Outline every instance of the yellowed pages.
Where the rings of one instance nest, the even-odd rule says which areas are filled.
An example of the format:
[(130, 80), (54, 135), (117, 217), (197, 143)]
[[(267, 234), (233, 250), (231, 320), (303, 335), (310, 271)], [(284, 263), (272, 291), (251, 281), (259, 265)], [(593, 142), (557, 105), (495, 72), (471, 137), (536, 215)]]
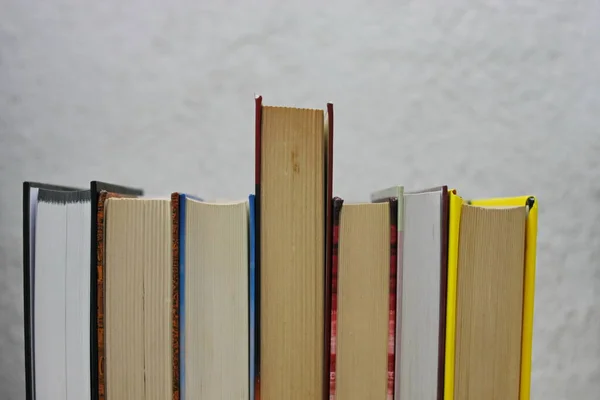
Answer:
[(244, 400), (249, 399), (248, 296), (248, 219), (247, 202), (223, 203), (206, 203), (187, 198), (185, 206), (185, 262), (182, 266), (185, 276), (185, 330), (184, 337), (185, 399)]
[(105, 297), (105, 316), (106, 392), (108, 400), (134, 399), (155, 400), (166, 400), (171, 398), (171, 255), (170, 200), (117, 199), (106, 200)]
[(457, 287), (455, 380), (454, 397), (460, 399), (518, 400), (519, 396), (521, 353), (521, 335), (523, 300), (525, 230), (527, 211), (525, 206), (506, 208), (488, 208), (463, 205), (461, 213)]
[(387, 368), (390, 254), (390, 205), (386, 202), (366, 204), (344, 204), (341, 210), (338, 258), (337, 319), (336, 382), (336, 399), (343, 400), (385, 399), (387, 391)]
[(324, 111), (318, 110), (263, 106), (262, 111), (260, 221), (260, 350), (260, 400), (321, 400), (323, 391), (324, 326), (325, 198), (324, 194), (325, 170)]
[(538, 221), (538, 200), (533, 196), (519, 196), (515, 197), (480, 199), (469, 201), (473, 205), (483, 207), (506, 206), (520, 206), (526, 203), (529, 208), (527, 217), (526, 234), (525, 265), (525, 279), (524, 288), (523, 311), (522, 341), (521, 360), (520, 400), (529, 400), (531, 389), (531, 371), (533, 336), (534, 306), (535, 290), (536, 262), (537, 237)]

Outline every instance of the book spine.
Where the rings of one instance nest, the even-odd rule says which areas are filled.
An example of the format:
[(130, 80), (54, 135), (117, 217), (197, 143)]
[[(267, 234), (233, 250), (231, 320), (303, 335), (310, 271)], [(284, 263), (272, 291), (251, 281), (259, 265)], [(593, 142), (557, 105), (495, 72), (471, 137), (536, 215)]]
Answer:
[(179, 230), (178, 234), (179, 246), (179, 260), (178, 283), (178, 298), (179, 328), (179, 338), (178, 342), (179, 348), (179, 397), (185, 399), (185, 344), (186, 340), (185, 333), (185, 268), (186, 230), (186, 195), (180, 194), (178, 199), (179, 203), (179, 213), (178, 224)]
[(325, 216), (326, 220), (325, 231), (325, 252), (324, 285), (325, 290), (324, 301), (324, 315), (325, 319), (324, 324), (324, 355), (323, 370), (324, 374), (323, 379), (323, 399), (328, 398), (329, 388), (329, 377), (328, 366), (330, 363), (331, 349), (330, 351), (331, 323), (331, 286), (332, 264), (333, 221), (333, 210), (332, 206), (333, 198), (333, 142), (334, 122), (333, 103), (327, 103), (327, 159), (325, 165), (326, 188), (325, 193), (326, 197), (325, 202)]
[(96, 324), (97, 346), (97, 358), (98, 400), (105, 400), (106, 396), (106, 385), (104, 372), (106, 364), (105, 361), (105, 346), (104, 323), (105, 294), (104, 285), (104, 250), (105, 244), (104, 237), (104, 222), (105, 212), (104, 208), (105, 202), (108, 197), (108, 193), (103, 191), (98, 194), (96, 217), (96, 231), (95, 235), (97, 244), (96, 253)]
[(261, 271), (260, 267), (261, 253), (261, 190), (261, 160), (262, 114), (262, 96), (255, 97), (255, 205), (255, 266), (256, 282), (255, 291), (256, 328), (255, 369), (254, 400), (260, 400), (260, 374), (261, 352), (261, 283)]
[(179, 193), (173, 193), (171, 196), (171, 220), (172, 262), (172, 356), (172, 400), (180, 400), (180, 315), (180, 299), (179, 294), (180, 284), (179, 279), (180, 267), (179, 263), (180, 249), (180, 241), (179, 236), (180, 232), (179, 221)]
[[(399, 194), (397, 211), (398, 215), (397, 222), (397, 255), (396, 288), (396, 323), (395, 354), (397, 355), (401, 354), (401, 343), (402, 321), (402, 302), (403, 280), (403, 260), (404, 238), (403, 229), (404, 231), (404, 207), (403, 190)], [(400, 357), (396, 356), (395, 359), (395, 395), (400, 387), (400, 374), (401, 363)]]
[[(35, 209), (31, 206), (32, 187), (28, 182), (24, 182), (23, 185), (23, 287), (24, 339), (24, 354), (26, 391), (26, 400), (33, 400), (35, 395), (34, 356), (33, 346), (34, 348), (32, 329), (33, 331), (33, 289), (31, 265), (34, 261), (33, 257), (34, 243), (31, 238), (35, 232), (30, 231), (35, 227), (31, 226), (32, 220), (35, 220)], [(34, 190), (35, 195), (37, 198), (37, 190)]]
[(441, 238), (440, 293), (440, 305), (439, 332), (438, 353), (437, 400), (444, 400), (445, 361), (446, 341), (446, 322), (447, 300), (447, 293), (448, 257), (448, 245), (449, 223), (449, 195), (447, 186), (443, 186), (441, 192), (442, 199), (441, 204), (441, 230), (440, 234)]
[(390, 212), (390, 267), (389, 290), (388, 344), (387, 386), (387, 400), (393, 400), (395, 392), (395, 355), (396, 333), (397, 280), (398, 240), (398, 200), (394, 198), (389, 200)]
[(343, 199), (337, 197), (333, 199), (333, 230), (331, 258), (331, 293), (330, 336), (329, 379), (328, 377), (329, 387), (329, 400), (336, 400), (336, 362), (337, 340), (337, 295), (338, 273), (338, 260), (339, 238), (340, 215), (343, 204)]
[(255, 301), (256, 295), (256, 237), (255, 198), (254, 194), (249, 196), (249, 251), (250, 255), (249, 264), (249, 363), (249, 386), (250, 400), (255, 400), (255, 384), (256, 370), (255, 363), (257, 343), (256, 328), (256, 305)]

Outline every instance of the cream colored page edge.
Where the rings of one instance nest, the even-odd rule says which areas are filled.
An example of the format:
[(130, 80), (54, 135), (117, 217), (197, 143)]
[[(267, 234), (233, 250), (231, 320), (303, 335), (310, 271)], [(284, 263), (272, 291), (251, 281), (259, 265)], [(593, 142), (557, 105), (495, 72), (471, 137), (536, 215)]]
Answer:
[(530, 400), (531, 384), (531, 375), (533, 332), (536, 261), (538, 216), (538, 202), (535, 196), (519, 196), (515, 197), (480, 199), (473, 200), (469, 202), (471, 205), (485, 207), (510, 206), (521, 206), (525, 205), (529, 198), (533, 197), (534, 202), (527, 216), (526, 229), (525, 270), (523, 317), (521, 354), (521, 361), (520, 400)]

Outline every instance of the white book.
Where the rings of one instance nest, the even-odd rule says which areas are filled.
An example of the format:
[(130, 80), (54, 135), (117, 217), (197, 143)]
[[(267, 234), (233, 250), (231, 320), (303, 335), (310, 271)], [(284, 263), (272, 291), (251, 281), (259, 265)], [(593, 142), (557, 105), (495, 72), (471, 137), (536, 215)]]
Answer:
[(402, 278), (399, 287), (401, 308), (397, 347), (396, 370), (397, 379), (396, 398), (405, 399), (437, 400), (442, 390), (443, 379), (445, 336), (445, 296), (446, 278), (445, 241), (447, 237), (447, 214), (444, 209), (447, 205), (447, 187), (442, 187), (415, 192), (404, 193), (404, 227), (402, 260)]
[(181, 308), (180, 321), (181, 359), (181, 379), (182, 399), (242, 400), (249, 398), (249, 222), (248, 201), (220, 202), (206, 202), (182, 194), (180, 198), (180, 274), (183, 278), (180, 288), (180, 302)]
[(34, 396), (36, 400), (50, 400), (68, 398), (89, 399), (91, 395), (90, 370), (90, 315), (91, 285), (90, 262), (91, 198), (90, 191), (63, 191), (32, 188), (30, 192), (29, 261), (30, 324), (33, 338), (32, 345), (33, 373), (35, 377)]

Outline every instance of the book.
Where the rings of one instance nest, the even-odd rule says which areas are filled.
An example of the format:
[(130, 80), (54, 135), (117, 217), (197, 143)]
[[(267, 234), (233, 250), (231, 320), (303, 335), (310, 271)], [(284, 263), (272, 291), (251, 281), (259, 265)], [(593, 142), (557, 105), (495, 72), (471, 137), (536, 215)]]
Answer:
[(399, 359), (397, 372), (399, 376), (395, 395), (401, 398), (443, 399), (446, 310), (447, 232), (447, 187), (443, 186), (419, 191), (404, 192), (404, 218), (402, 275), (400, 292), (402, 309), (400, 315), (398, 349)]
[(96, 298), (95, 225), (95, 194), (98, 187), (112, 187), (128, 190), (136, 190), (94, 181), (90, 185), (90, 190), (31, 182), (23, 182), (24, 286), (26, 399), (43, 398), (47, 396), (67, 396), (81, 398), (96, 398), (97, 380), (96, 320), (95, 315)]
[(103, 262), (104, 256), (104, 204), (107, 198), (118, 197), (137, 197), (143, 195), (143, 190), (99, 181), (90, 182), (91, 190), (91, 204), (92, 208), (91, 219), (91, 252), (90, 256), (91, 262), (91, 285), (90, 320), (91, 324), (90, 333), (91, 361), (91, 398), (95, 400), (105, 400), (104, 363), (104, 266)]
[[(29, 182), (25, 182), (23, 187), (24, 237), (24, 264), (25, 332), (27, 395), (28, 399), (48, 397), (89, 396), (90, 382), (89, 320), (85, 319), (84, 310), (89, 310), (89, 257), (89, 231), (85, 229), (89, 214), (90, 193), (86, 190)], [(68, 374), (77, 379), (67, 381)]]
[(207, 398), (214, 399), (249, 399), (249, 328), (249, 213), (247, 200), (234, 202), (206, 202), (184, 194), (179, 194), (179, 296), (180, 384), (180, 398), (185, 399)]
[(256, 100), (256, 176), (255, 199), (256, 229), (257, 310), (259, 345), (255, 352), (259, 357), (255, 387), (256, 397), (264, 400), (279, 399), (320, 399), (326, 392), (328, 352), (329, 306), (328, 282), (330, 270), (328, 256), (331, 233), (331, 211), (333, 107), (328, 105), (327, 116), (325, 110), (264, 106), (260, 95)]
[(104, 204), (104, 331), (105, 336), (104, 353), (105, 398), (143, 398), (150, 393), (157, 398), (172, 398), (172, 267), (171, 216), (170, 199), (124, 198), (107, 198)]
[[(529, 399), (530, 393), (531, 354), (537, 225), (537, 200), (532, 196), (465, 201), (454, 192), (450, 192), (451, 226), (448, 289), (452, 296), (448, 296), (448, 311), (457, 317), (448, 323), (449, 339), (454, 336), (454, 349), (450, 345), (445, 365), (451, 366), (446, 375), (446, 399), (461, 398), (465, 395), (477, 396), (483, 394), (490, 398)], [(474, 347), (481, 348), (486, 348), (475, 360), (469, 355)], [(480, 319), (481, 312), (489, 316), (484, 320)], [(466, 295), (476, 300), (468, 301)]]
[(457, 193), (456, 188), (449, 190), (448, 256), (447, 281), (446, 346), (445, 353), (444, 400), (454, 400), (454, 394), (455, 342), (456, 334), (456, 286), (458, 271), (458, 248), (460, 229), (460, 219), (463, 201)]
[(257, 358), (258, 338), (257, 332), (256, 303), (256, 287), (257, 283), (256, 266), (256, 224), (255, 201), (255, 195), (251, 194), (249, 197), (249, 251), (250, 258), (249, 263), (249, 352), (249, 396), (250, 400), (255, 400), (255, 391), (257, 364), (258, 356)]
[[(396, 224), (396, 258), (397, 262), (396, 269), (396, 291), (395, 296), (396, 302), (394, 311), (395, 315), (394, 330), (390, 332), (390, 336), (395, 340), (389, 344), (389, 352), (393, 351), (393, 365), (388, 366), (388, 378), (390, 382), (388, 386), (389, 392), (393, 393), (393, 398), (398, 398), (397, 391), (399, 387), (399, 382), (400, 374), (396, 372), (400, 371), (400, 361), (399, 352), (400, 348), (401, 328), (402, 292), (402, 276), (403, 250), (404, 242), (403, 238), (404, 224), (404, 186), (397, 185), (372, 192), (370, 196), (371, 202), (397, 201)], [(389, 308), (392, 309), (392, 304)], [(393, 384), (391, 381), (393, 377)]]
[(373, 203), (344, 204), (341, 198), (335, 198), (334, 203), (334, 221), (331, 336), (330, 400), (339, 399), (394, 398), (396, 280), (397, 258), (397, 199), (391, 199), (387, 202)]
[(184, 217), (186, 213), (182, 213), (181, 200), (184, 195), (177, 192), (171, 193), (171, 236), (172, 258), (171, 285), (172, 289), (171, 318), (171, 325), (172, 335), (171, 339), (172, 359), (171, 371), (172, 379), (172, 400), (180, 400), (182, 397), (182, 381), (185, 385), (182, 360), (184, 360), (183, 346), (186, 344), (182, 342), (181, 328), (183, 322), (182, 309), (182, 298), (185, 294), (185, 278), (184, 271), (181, 267), (182, 257), (185, 258), (185, 252), (182, 253), (181, 247), (185, 244), (185, 237), (182, 233), (182, 227), (185, 223)]
[(50, 398), (113, 399), (123, 398), (292, 400), (369, 398), (450, 400), (466, 398), (530, 400), (538, 202), (533, 196), (464, 200), (456, 189), (440, 186), (414, 191), (397, 185), (370, 192), (370, 202), (352, 203), (333, 196), (333, 104), (321, 109), (263, 105), (262, 96), (255, 97), (255, 193), (237, 201), (203, 199), (177, 191), (166, 198), (145, 198), (139, 189), (95, 181), (83, 188), (23, 182), (23, 221), (24, 343), (27, 400)]

